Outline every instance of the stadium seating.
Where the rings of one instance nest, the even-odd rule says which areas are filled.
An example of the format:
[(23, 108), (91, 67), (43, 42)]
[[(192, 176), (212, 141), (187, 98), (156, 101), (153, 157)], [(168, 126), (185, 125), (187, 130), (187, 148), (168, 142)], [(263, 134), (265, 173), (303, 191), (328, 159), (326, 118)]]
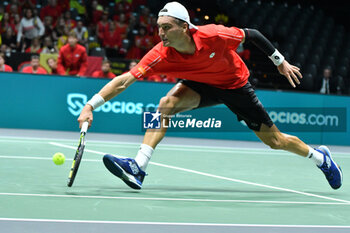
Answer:
[[(335, 76), (348, 87), (350, 78), (350, 32), (346, 30), (345, 26), (335, 22), (334, 18), (326, 14), (322, 8), (299, 1), (301, 3), (288, 4), (274, 1), (248, 0), (222, 0), (224, 1), (217, 1), (222, 10), (233, 19), (237, 27), (251, 27), (259, 30), (274, 43), (274, 44), (285, 56), (290, 61), (300, 67), (304, 75), (304, 79), (301, 86), (303, 90), (313, 90), (314, 86), (313, 81), (322, 76), (324, 67), (331, 67)], [(269, 74), (262, 66), (269, 66), (270, 61), (267, 59), (262, 60), (262, 56), (256, 56), (260, 52), (255, 51), (255, 48), (251, 47), (252, 53), (251, 70), (256, 73), (261, 73), (263, 77), (275, 75), (277, 71), (271, 70)], [(278, 86), (283, 89), (288, 89), (288, 83), (282, 81)], [(348, 95), (350, 90), (345, 90)]]

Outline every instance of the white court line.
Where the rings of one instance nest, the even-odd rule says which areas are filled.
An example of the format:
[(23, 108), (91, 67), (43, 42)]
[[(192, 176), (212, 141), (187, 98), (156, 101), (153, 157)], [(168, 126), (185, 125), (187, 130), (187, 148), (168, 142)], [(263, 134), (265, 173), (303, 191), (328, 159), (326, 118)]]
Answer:
[[(163, 164), (154, 162), (149, 163), (158, 166), (187, 172), (200, 175), (214, 178), (224, 180), (255, 186), (271, 189), (283, 191), (288, 192), (295, 193), (307, 196), (315, 197), (319, 198), (324, 199), (341, 202), (346, 203), (350, 203), (350, 201), (334, 198), (314, 194), (290, 189), (284, 188), (268, 185), (261, 184), (247, 181), (220, 176), (202, 172), (197, 171), (189, 169), (173, 166)], [(65, 145), (60, 143), (50, 142), (51, 145), (53, 145), (66, 148), (70, 148), (76, 151), (76, 147), (70, 146)], [(104, 154), (103, 152), (89, 150), (93, 153)]]
[[(237, 153), (238, 150), (240, 154), (241, 153), (255, 153), (257, 152), (270, 155), (281, 155), (279, 154), (287, 155), (291, 155), (296, 156), (290, 152), (273, 150), (268, 148), (259, 148), (239, 147), (209, 146), (185, 145), (167, 144), (163, 143), (157, 146), (157, 150), (166, 150), (170, 148), (173, 150), (184, 151), (199, 151), (208, 152), (209, 149), (216, 152), (225, 153)], [(107, 145), (112, 147), (127, 148), (132, 148), (140, 146), (140, 143), (130, 142), (119, 142), (109, 141), (89, 140), (89, 144), (95, 143), (100, 144)], [(48, 141), (52, 141), (53, 139), (43, 138), (22, 137), (0, 137), (0, 142), (9, 142), (18, 143), (18, 140), (24, 139), (31, 142), (40, 143), (45, 143)], [(335, 152), (337, 158), (350, 158), (350, 152)], [(71, 140), (65, 139), (54, 139), (56, 141), (67, 142), (77, 142), (76, 140), (70, 139)], [(337, 155), (339, 155), (346, 155), (343, 157)], [(10, 140), (9, 138), (14, 138)], [(229, 141), (226, 143), (230, 143)]]
[(190, 226), (205, 226), (212, 227), (210, 226), (217, 227), (251, 227), (284, 228), (322, 228), (343, 229), (349, 229), (350, 226), (325, 225), (283, 225), (261, 224), (227, 224), (205, 223), (192, 223), (170, 222), (152, 222), (130, 221), (107, 221), (85, 220), (75, 220), (53, 219), (41, 219), (19, 218), (0, 218), (0, 222), (1, 221), (36, 222), (42, 222), (65, 223), (72, 223), (105, 224), (117, 224), (140, 225), (157, 225)]
[[(191, 151), (208, 152), (213, 151), (211, 152), (216, 152), (232, 154), (237, 154), (237, 152), (247, 154), (254, 154), (258, 152), (260, 154), (273, 155), (279, 155), (296, 156), (290, 152), (274, 150), (267, 148), (254, 148), (232, 147), (228, 147), (206, 146), (186, 145), (164, 144), (160, 144), (157, 148), (157, 150), (167, 150), (170, 148), (177, 151)], [(89, 140), (89, 144), (95, 143), (101, 145), (101, 144), (106, 145), (110, 147), (127, 148), (138, 148), (141, 143), (125, 142), (102, 141), (94, 140)], [(18, 139), (25, 139), (32, 142), (37, 143), (45, 143), (53, 139), (30, 138), (22, 137), (12, 137), (15, 139), (1, 138), (0, 136), (0, 142), (9, 142), (18, 143)], [(350, 159), (350, 153), (344, 152), (335, 152), (335, 158), (341, 158)], [(58, 139), (53, 140), (64, 142), (76, 142), (76, 140)], [(338, 156), (343, 155), (345, 156)]]
[(106, 199), (129, 200), (153, 201), (172, 201), (177, 202), (175, 201), (186, 202), (203, 202), (226, 203), (243, 203), (266, 204), (284, 204), (289, 205), (294, 204), (299, 205), (297, 204), (304, 205), (350, 205), (350, 203), (328, 202), (313, 202), (291, 201), (275, 201), (253, 200), (236, 200), (204, 199), (179, 198), (160, 198), (138, 197), (122, 197), (102, 196), (80, 195), (69, 195), (47, 194), (40, 194), (18, 193), (0, 193), (0, 196), (13, 196), (36, 197), (42, 197), (65, 198), (75, 198), (98, 199)]

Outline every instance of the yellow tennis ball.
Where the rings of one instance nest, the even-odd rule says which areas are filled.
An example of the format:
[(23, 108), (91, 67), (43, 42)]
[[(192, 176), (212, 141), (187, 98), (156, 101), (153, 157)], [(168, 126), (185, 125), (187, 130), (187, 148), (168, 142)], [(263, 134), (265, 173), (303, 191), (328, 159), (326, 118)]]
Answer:
[(63, 153), (58, 152), (54, 154), (53, 158), (53, 162), (57, 165), (62, 165), (65, 161), (65, 157)]

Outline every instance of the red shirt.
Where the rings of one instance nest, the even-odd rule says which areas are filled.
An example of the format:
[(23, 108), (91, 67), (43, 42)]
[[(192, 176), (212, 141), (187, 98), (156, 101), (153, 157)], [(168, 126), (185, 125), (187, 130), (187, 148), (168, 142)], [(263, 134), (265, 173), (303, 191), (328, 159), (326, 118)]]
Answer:
[(122, 39), (120, 33), (116, 28), (115, 30), (111, 32), (110, 30), (106, 31), (103, 38), (102, 39), (102, 43), (104, 47), (113, 48), (117, 46), (118, 47), (120, 47), (122, 43)]
[(57, 68), (57, 70), (58, 74), (62, 75), (66, 75), (66, 71), (70, 75), (77, 75), (82, 76), (85, 74), (87, 67), (87, 55), (85, 47), (79, 44), (78, 44), (73, 48), (68, 44), (67, 44), (60, 48), (58, 59)]
[(3, 67), (0, 67), (0, 73), (1, 71), (6, 72), (12, 72), (13, 70), (11, 66), (4, 64)]
[(36, 72), (34, 71), (33, 70), (32, 66), (26, 66), (28, 67), (24, 67), (22, 71), (24, 73), (40, 74), (47, 74), (47, 72), (44, 68), (40, 67), (39, 66)]
[(62, 13), (63, 12), (59, 4), (54, 7), (50, 5), (48, 5), (44, 7), (40, 10), (40, 16), (41, 20), (45, 20), (43, 19), (47, 16), (51, 16), (53, 19), (53, 24), (56, 24), (56, 22), (58, 18)]
[(97, 70), (99, 71), (94, 71), (92, 75), (92, 77), (99, 78), (108, 78), (112, 79), (117, 76), (113, 73), (111, 72), (110, 71), (107, 75), (101, 70)]
[(192, 36), (196, 45), (196, 49), (193, 55), (180, 53), (171, 47), (163, 47), (162, 42), (153, 47), (130, 72), (134, 77), (139, 78), (156, 74), (163, 74), (182, 79), (185, 79), (208, 84), (223, 89), (236, 89), (244, 86), (247, 82), (249, 75), (249, 71), (246, 65), (235, 51), (244, 38), (243, 32), (239, 29), (235, 27), (227, 27), (220, 25), (209, 24), (211, 25), (198, 26), (198, 30), (191, 30)]

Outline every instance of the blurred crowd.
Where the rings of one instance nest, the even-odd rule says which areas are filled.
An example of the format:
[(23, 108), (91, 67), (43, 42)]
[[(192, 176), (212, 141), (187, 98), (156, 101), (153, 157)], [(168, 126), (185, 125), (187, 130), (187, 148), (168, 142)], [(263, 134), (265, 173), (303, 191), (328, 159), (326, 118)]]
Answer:
[[(78, 44), (85, 48), (87, 56), (103, 56), (105, 61), (104, 66), (112, 58), (119, 58), (137, 61), (142, 58), (145, 53), (160, 41), (157, 32), (157, 16), (153, 14), (147, 6), (147, 0), (135, 0), (131, 1), (125, 0), (116, 1), (98, 0), (89, 1), (77, 0), (64, 0), (60, 1), (54, 0), (11, 0), (0, 5), (0, 53), (5, 54), (15, 52), (43, 54), (59, 54), (61, 49), (67, 44), (69, 36), (73, 33), (77, 39)], [(164, 77), (160, 76), (156, 78), (149, 78), (155, 81), (171, 81)]]

